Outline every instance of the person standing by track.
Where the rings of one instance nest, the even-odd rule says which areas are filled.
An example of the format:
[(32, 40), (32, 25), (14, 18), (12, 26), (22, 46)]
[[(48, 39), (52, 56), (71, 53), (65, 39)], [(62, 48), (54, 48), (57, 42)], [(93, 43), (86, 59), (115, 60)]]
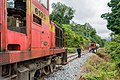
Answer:
[(78, 57), (79, 59), (81, 56), (81, 49), (80, 45), (77, 49)]

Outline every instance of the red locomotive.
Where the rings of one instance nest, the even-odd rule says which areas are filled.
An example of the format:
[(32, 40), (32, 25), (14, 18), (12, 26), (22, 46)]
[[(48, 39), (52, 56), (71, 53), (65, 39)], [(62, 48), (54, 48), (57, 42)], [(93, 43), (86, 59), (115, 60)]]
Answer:
[(0, 80), (35, 80), (43, 74), (48, 74), (54, 70), (56, 65), (60, 64), (66, 64), (67, 60), (67, 50), (63, 48), (62, 43), (63, 43), (62, 38), (62, 29), (60, 28), (52, 22), (50, 21), (49, 16), (49, 0), (0, 0)]

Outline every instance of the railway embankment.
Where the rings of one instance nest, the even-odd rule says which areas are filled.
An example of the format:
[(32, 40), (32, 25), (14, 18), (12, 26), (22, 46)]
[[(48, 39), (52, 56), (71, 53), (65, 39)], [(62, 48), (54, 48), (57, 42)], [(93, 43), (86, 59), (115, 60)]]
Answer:
[(93, 56), (89, 56), (91, 57), (85, 62), (84, 66), (82, 66), (80, 70), (81, 76), (79, 80), (120, 80), (120, 76), (118, 66), (117, 67), (113, 61), (112, 62), (111, 56), (104, 50), (106, 49), (99, 49), (97, 53), (92, 55)]

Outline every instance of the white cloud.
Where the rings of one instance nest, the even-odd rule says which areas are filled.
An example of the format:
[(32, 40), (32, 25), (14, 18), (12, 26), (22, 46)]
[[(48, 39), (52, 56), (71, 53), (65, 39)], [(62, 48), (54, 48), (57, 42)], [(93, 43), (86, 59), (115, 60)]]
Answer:
[(104, 38), (106, 37), (104, 36), (109, 37), (109, 33), (112, 31), (109, 31), (106, 27), (107, 23), (108, 22), (100, 18), (101, 14), (105, 13), (106, 12), (110, 11), (108, 7), (107, 8), (107, 3), (111, 0), (50, 0), (51, 3), (56, 2), (61, 2), (71, 7), (76, 10), (74, 19), (73, 20), (78, 23), (83, 24), (87, 22), (88, 23), (89, 23), (96, 29), (97, 33), (98, 34), (103, 38)]

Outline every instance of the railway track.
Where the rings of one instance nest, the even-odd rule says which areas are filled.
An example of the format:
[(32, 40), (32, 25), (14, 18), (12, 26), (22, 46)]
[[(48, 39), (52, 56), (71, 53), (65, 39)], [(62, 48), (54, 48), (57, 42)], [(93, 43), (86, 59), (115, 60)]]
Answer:
[(75, 54), (69, 54), (67, 58), (68, 63), (73, 61), (74, 60), (78, 58), (78, 54), (77, 53)]
[[(69, 54), (67, 58), (68, 60), (67, 59), (68, 63), (73, 61), (74, 60), (78, 58), (78, 54), (76, 53), (74, 54)], [(85, 55), (88, 51), (87, 52), (83, 52), (81, 55), (81, 56)]]

